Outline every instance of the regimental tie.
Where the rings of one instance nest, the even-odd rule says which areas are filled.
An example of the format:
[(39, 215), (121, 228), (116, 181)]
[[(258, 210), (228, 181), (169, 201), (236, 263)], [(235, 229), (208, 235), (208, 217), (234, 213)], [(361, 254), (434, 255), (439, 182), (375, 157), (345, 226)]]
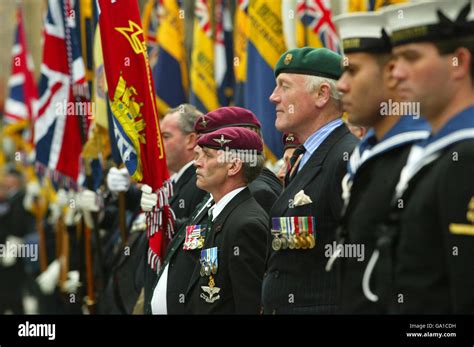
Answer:
[(285, 177), (285, 185), (287, 186), (291, 181), (297, 173), (300, 160), (298, 160), (306, 151), (305, 147), (303, 145), (299, 145), (295, 150), (292, 155), (289, 162), (289, 165), (287, 173)]

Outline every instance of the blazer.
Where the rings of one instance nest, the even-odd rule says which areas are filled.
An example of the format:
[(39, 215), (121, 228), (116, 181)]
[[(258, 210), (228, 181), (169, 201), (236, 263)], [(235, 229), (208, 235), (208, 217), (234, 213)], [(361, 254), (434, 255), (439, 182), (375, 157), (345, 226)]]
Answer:
[[(268, 236), (266, 272), (263, 283), (262, 298), (264, 313), (336, 313), (337, 296), (336, 273), (324, 271), (328, 259), (326, 250), (328, 245), (332, 245), (336, 238), (336, 230), (342, 206), (341, 189), (341, 181), (346, 172), (347, 162), (358, 140), (349, 131), (344, 124), (334, 130), (315, 151), (305, 165), (296, 175), (285, 189), (271, 210), (271, 217), (308, 216), (315, 217), (316, 228), (315, 237), (316, 244), (314, 248), (303, 250), (289, 249), (274, 251), (271, 246), (272, 236), (268, 227), (267, 232)], [(294, 206), (293, 201), (296, 194), (302, 190), (311, 198), (312, 203), (300, 206)]]
[(218, 247), (218, 265), (217, 272), (213, 277), (215, 287), (219, 289), (218, 295), (214, 295), (215, 302), (208, 302), (204, 299), (208, 294), (204, 287), (209, 286), (210, 277), (200, 275), (201, 264), (197, 261), (186, 294), (186, 298), (191, 312), (199, 314), (259, 314), (261, 305), (261, 288), (264, 268), (267, 237), (266, 233), (268, 218), (267, 214), (252, 196), (248, 187), (234, 197), (212, 223), (211, 231), (207, 234), (203, 249)]

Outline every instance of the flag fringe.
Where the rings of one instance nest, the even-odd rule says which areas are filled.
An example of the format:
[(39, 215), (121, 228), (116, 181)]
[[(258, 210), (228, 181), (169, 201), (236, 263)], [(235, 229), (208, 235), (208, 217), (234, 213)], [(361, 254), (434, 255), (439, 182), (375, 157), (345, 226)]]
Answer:
[[(158, 195), (158, 202), (151, 212), (146, 212), (147, 238), (149, 239), (158, 232), (164, 232), (166, 237), (170, 240), (172, 239), (174, 232), (174, 227), (175, 215), (169, 205), (169, 199), (173, 194), (173, 187), (171, 181), (169, 180), (164, 182), (163, 186), (154, 192)], [(151, 269), (158, 272), (160, 268), (161, 264), (160, 254), (157, 253), (149, 246), (147, 260)]]

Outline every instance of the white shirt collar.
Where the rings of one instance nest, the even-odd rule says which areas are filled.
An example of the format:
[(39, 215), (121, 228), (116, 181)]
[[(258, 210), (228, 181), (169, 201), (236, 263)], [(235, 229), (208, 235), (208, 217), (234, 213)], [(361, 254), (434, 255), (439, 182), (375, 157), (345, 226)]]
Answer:
[(245, 186), (233, 190), (222, 197), (221, 200), (212, 207), (209, 209), (209, 213), (212, 213), (213, 219), (212, 217), (213, 222), (223, 210), (230, 201), (239, 193), (247, 187)]
[(186, 164), (176, 173), (171, 176), (171, 179), (173, 183), (175, 183), (179, 180), (182, 175), (190, 166), (194, 164), (194, 159)]

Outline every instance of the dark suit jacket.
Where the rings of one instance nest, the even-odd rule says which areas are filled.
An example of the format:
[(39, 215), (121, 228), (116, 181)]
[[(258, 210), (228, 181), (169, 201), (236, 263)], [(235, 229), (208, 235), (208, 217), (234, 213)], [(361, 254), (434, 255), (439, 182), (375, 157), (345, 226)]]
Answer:
[(208, 286), (209, 278), (200, 276), (201, 263), (197, 262), (186, 294), (187, 303), (190, 307), (191, 312), (201, 314), (258, 314), (261, 306), (261, 289), (264, 267), (267, 237), (266, 233), (268, 217), (266, 213), (251, 195), (250, 191), (246, 188), (234, 197), (214, 221), (210, 232), (206, 237), (204, 248), (218, 247), (218, 271), (214, 276), (215, 286), (220, 288), (220, 299), (212, 303), (208, 303), (200, 297), (203, 292), (202, 286)]
[[(341, 125), (332, 132), (316, 150), (305, 165), (285, 189), (273, 207), (271, 213), (271, 217), (306, 216), (313, 216), (316, 220), (316, 245), (313, 249), (301, 250), (272, 250), (270, 230), (266, 230), (269, 236), (267, 267), (263, 283), (262, 298), (265, 313), (334, 313), (336, 309), (337, 290), (335, 273), (329, 273), (324, 270), (328, 259), (325, 254), (327, 244), (331, 245), (336, 239), (335, 233), (342, 206), (341, 190), (341, 181), (346, 171), (347, 161), (357, 142), (357, 138), (351, 134), (345, 125)], [(295, 207), (292, 203), (295, 195), (301, 190), (312, 199), (312, 203)]]
[(280, 181), (275, 174), (268, 169), (263, 167), (261, 174), (252, 182), (248, 186), (254, 198), (269, 215), (271, 208), (278, 198), (281, 193), (282, 189), (282, 185)]

